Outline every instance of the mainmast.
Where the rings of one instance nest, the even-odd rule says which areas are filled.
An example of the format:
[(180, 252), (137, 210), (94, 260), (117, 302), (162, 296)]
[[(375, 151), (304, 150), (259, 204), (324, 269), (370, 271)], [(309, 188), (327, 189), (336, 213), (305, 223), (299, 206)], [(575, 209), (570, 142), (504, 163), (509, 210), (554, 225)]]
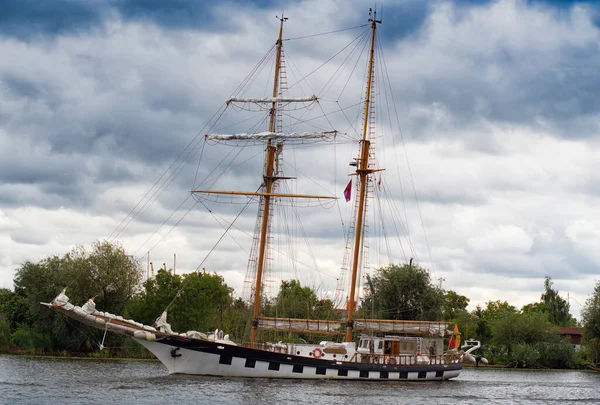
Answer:
[(371, 44), (369, 56), (368, 74), (364, 115), (363, 133), (357, 167), (355, 174), (359, 180), (359, 191), (358, 195), (359, 199), (357, 216), (355, 230), (355, 237), (353, 253), (351, 278), (350, 293), (347, 305), (347, 321), (345, 341), (351, 343), (354, 326), (354, 320), (356, 288), (359, 261), (359, 257), (362, 249), (363, 227), (367, 197), (367, 191), (366, 186), (369, 174), (380, 170), (369, 169), (369, 160), (370, 140), (368, 139), (369, 119), (371, 109), (372, 83), (373, 76), (375, 37), (377, 24), (381, 24), (381, 20), (376, 20), (376, 11), (373, 12), (373, 16), (371, 19), (371, 9), (368, 17), (371, 24)]

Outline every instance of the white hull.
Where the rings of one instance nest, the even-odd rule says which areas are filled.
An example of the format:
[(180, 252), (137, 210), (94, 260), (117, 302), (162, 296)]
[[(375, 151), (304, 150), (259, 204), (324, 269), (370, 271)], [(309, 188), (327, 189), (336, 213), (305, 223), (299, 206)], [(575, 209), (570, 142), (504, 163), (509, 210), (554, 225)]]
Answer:
[[(311, 359), (279, 353), (270, 352), (211, 342), (198, 341), (192, 344), (208, 349), (204, 351), (171, 345), (175, 342), (165, 343), (133, 338), (155, 355), (167, 368), (170, 374), (183, 374), (230, 377), (310, 379), (371, 380), (384, 381), (403, 380), (424, 381), (445, 380), (457, 377), (462, 369), (462, 364), (410, 366), (380, 365)], [(217, 353), (212, 352), (215, 348)]]
[(45, 305), (66, 315), (87, 324), (106, 331), (130, 336), (156, 356), (167, 368), (170, 373), (230, 377), (315, 379), (399, 381), (407, 380), (420, 381), (447, 380), (458, 376), (463, 367), (460, 357), (452, 356), (442, 361), (442, 359), (417, 362), (418, 356), (411, 356), (415, 361), (407, 364), (401, 361), (385, 364), (377, 362), (362, 362), (363, 357), (347, 356), (343, 359), (324, 353), (317, 355), (313, 349), (309, 357), (300, 350), (293, 354), (282, 351), (275, 351), (238, 346), (227, 340), (215, 340), (193, 337), (188, 334), (165, 333), (151, 327), (107, 313), (95, 311), (93, 308), (72, 306), (65, 295), (61, 294), (51, 303)]

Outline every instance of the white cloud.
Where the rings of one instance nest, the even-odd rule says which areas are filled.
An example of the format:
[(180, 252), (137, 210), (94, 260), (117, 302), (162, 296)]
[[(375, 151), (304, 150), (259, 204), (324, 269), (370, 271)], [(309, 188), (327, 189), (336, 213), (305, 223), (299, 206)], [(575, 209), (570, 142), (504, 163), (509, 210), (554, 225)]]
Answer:
[[(417, 255), (423, 265), (435, 269), (432, 278), (445, 277), (444, 286), (471, 298), (472, 306), (500, 298), (518, 307), (539, 299), (545, 274), (551, 276), (560, 292), (583, 304), (598, 272), (600, 165), (598, 122), (600, 103), (600, 60), (593, 51), (600, 39), (589, 9), (581, 5), (562, 10), (515, 0), (473, 6), (432, 1), (423, 25), (391, 42), (384, 37), (398, 28), (384, 24), (380, 32), (403, 126), (412, 179), (397, 140), (377, 155), (389, 167), (387, 184), (400, 204), (400, 179), (407, 209), (399, 209), (407, 219), (415, 253), (402, 244), (405, 256)], [(234, 21), (230, 30), (168, 29), (147, 21), (128, 21), (113, 12), (103, 24), (88, 31), (24, 40), (7, 36), (0, 37), (0, 221), (0, 286), (10, 288), (14, 270), (24, 261), (67, 252), (73, 246), (108, 237), (173, 159), (202, 127), (272, 43), (277, 26), (273, 11), (225, 6), (218, 8), (220, 18)], [(170, 266), (176, 252), (180, 271), (195, 270), (224, 230), (200, 205), (174, 231), (168, 232), (190, 206), (186, 205), (161, 228), (158, 236), (152, 234), (184, 198), (192, 182), (198, 157), (187, 159), (189, 172), (179, 179), (120, 236), (127, 250), (143, 258), (150, 247), (152, 262)], [(320, 213), (303, 212), (305, 233), (317, 240), (312, 251), (320, 270), (314, 271), (313, 257), (304, 251), (302, 263), (287, 271), (330, 293), (334, 292), (344, 253), (342, 220), (348, 217), (345, 204)], [(336, 29), (357, 15), (347, 3), (308, 1), (289, 6), (286, 33), (291, 37)], [(227, 282), (241, 294), (254, 221), (252, 216), (240, 218), (239, 228), (202, 267), (222, 272)], [(320, 162), (313, 149), (296, 150), (288, 155), (301, 174), (335, 173), (337, 179), (319, 184), (339, 195), (347, 181), (345, 164), (352, 159), (348, 148), (338, 146), (335, 158)], [(328, 37), (315, 46), (289, 41), (289, 59), (307, 75), (355, 32)], [(257, 186), (256, 176), (236, 168), (234, 181), (241, 190)], [(427, 235), (425, 239), (410, 185), (413, 178)], [(211, 149), (202, 162), (216, 164), (225, 154)], [(360, 91), (362, 84), (350, 80), (347, 91)], [(371, 254), (374, 263), (386, 264), (387, 257)], [(262, 83), (252, 88), (267, 95), (270, 90)], [(208, 174), (211, 168), (201, 165), (199, 178)], [(393, 252), (404, 261), (400, 246)], [(228, 211), (222, 215), (230, 220), (236, 215)], [(279, 269), (272, 280), (285, 276)], [(571, 304), (576, 316), (581, 307)], [(324, 82), (315, 74), (314, 83)]]

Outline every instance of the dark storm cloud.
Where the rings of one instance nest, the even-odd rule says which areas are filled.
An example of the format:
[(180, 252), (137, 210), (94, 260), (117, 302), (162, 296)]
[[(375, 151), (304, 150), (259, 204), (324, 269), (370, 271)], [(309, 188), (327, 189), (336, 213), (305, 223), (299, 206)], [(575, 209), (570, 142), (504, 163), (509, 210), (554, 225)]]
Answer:
[[(547, 2), (534, 2), (530, 8), (523, 2), (506, 2), (481, 3), (473, 7), (463, 7), (442, 2), (433, 3), (425, 23), (418, 34), (398, 43), (401, 58), (406, 58), (406, 64), (396, 61), (392, 70), (397, 70), (402, 84), (396, 90), (407, 107), (419, 105), (426, 109), (433, 107), (451, 117), (440, 128), (430, 116), (418, 117), (410, 126), (409, 134), (416, 136), (439, 136), (441, 132), (475, 128), (483, 122), (522, 125), (553, 133), (561, 137), (572, 138), (587, 137), (598, 133), (600, 126), (596, 118), (600, 113), (600, 47), (596, 39), (600, 30), (591, 22), (599, 7), (578, 8), (571, 4), (556, 8), (550, 7)], [(521, 27), (529, 15), (538, 19), (533, 25)], [(503, 19), (517, 20), (505, 26), (496, 22)], [(521, 39), (514, 35), (514, 28), (524, 31)]]
[(240, 8), (265, 8), (281, 2), (265, 0), (252, 1), (248, 0), (212, 3), (198, 0), (45, 0), (4, 0), (0, 14), (0, 34), (25, 40), (30, 40), (47, 36), (78, 34), (101, 26), (112, 13), (127, 21), (148, 22), (165, 29), (209, 29), (213, 30), (234, 28), (235, 24), (229, 21), (222, 21), (214, 12), (216, 4)]
[(55, 35), (88, 30), (89, 28), (101, 23), (104, 18), (103, 13), (105, 9), (101, 1), (81, 1), (73, 0), (51, 1), (23, 0), (3, 0), (0, 15), (0, 33), (7, 36), (12, 36), (26, 39), (30, 39), (44, 35)]
[(377, 20), (381, 19), (382, 23), (385, 24), (385, 31), (387, 35), (380, 36), (380, 40), (386, 45), (413, 34), (419, 31), (424, 23), (428, 14), (430, 6), (425, 1), (417, 0), (410, 0), (401, 2), (392, 2), (386, 5), (382, 8), (378, 7)]
[(52, 161), (48, 159), (40, 159), (30, 160), (24, 156), (20, 156), (13, 159), (9, 156), (4, 156), (0, 164), (0, 182), (7, 183), (30, 184), (50, 183), (60, 185), (70, 184), (85, 173), (86, 169), (79, 164), (69, 164), (65, 162), (57, 161)]

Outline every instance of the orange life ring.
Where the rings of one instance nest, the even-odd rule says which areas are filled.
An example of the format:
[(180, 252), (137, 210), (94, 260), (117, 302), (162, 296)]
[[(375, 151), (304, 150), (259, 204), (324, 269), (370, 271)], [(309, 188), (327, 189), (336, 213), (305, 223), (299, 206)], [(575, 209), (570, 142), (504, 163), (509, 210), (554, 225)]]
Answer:
[(396, 359), (393, 357), (389, 357), (387, 361), (387, 364), (394, 365), (396, 364)]
[(323, 353), (321, 349), (319, 348), (315, 348), (312, 352), (313, 356), (317, 359), (319, 359), (321, 358)]

